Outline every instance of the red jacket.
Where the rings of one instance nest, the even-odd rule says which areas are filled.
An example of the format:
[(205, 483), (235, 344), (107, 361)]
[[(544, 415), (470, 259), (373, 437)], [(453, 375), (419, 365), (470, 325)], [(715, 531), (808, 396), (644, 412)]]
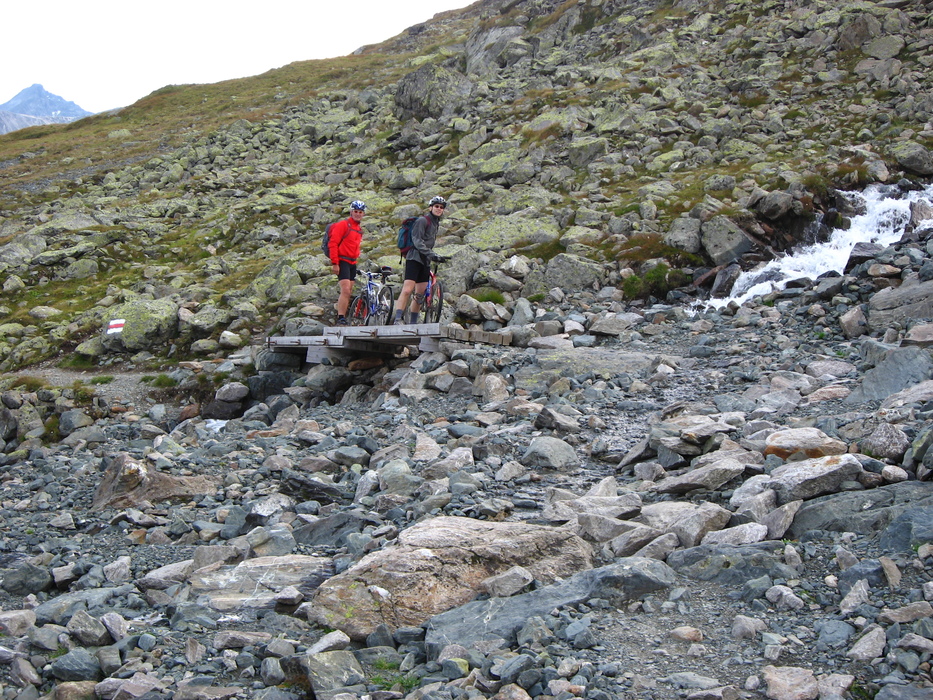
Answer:
[(360, 247), (362, 236), (362, 229), (351, 217), (334, 223), (331, 229), (329, 239), (329, 254), (332, 264), (337, 265), (341, 259), (356, 265), (360, 252)]

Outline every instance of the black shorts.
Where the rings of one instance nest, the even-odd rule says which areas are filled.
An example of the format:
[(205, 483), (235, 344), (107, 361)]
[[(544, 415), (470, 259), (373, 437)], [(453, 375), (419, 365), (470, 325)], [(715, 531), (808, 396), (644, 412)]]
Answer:
[(344, 260), (340, 260), (339, 265), (338, 280), (349, 279), (354, 280), (356, 276), (356, 264), (348, 262)]
[(404, 280), (413, 280), (417, 283), (425, 283), (429, 281), (430, 277), (430, 270), (428, 266), (423, 264), (418, 261), (417, 260), (406, 260)]

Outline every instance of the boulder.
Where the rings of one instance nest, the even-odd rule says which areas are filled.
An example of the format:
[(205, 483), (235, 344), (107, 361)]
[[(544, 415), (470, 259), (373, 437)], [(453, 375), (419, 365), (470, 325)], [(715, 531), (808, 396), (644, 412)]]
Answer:
[(732, 262), (744, 254), (752, 250), (753, 246), (752, 242), (741, 228), (736, 225), (732, 220), (723, 215), (717, 215), (701, 225), (701, 240), (703, 248), (715, 265), (724, 265)]
[(439, 517), (418, 524), (402, 532), (396, 544), (366, 556), (353, 566), (322, 584), (307, 607), (308, 619), (322, 625), (342, 630), (353, 639), (362, 640), (381, 623), (393, 628), (420, 625), (435, 615), (468, 602), (480, 592), (489, 576), (505, 572), (515, 566), (523, 566), (538, 580), (546, 583), (593, 566), (590, 545), (576, 535), (549, 527), (517, 523), (491, 522), (455, 517)]
[(202, 603), (217, 611), (230, 612), (247, 609), (272, 609), (277, 605), (277, 594), (291, 586), (308, 595), (333, 573), (333, 564), (331, 558), (300, 555), (262, 556), (243, 561), (233, 566), (209, 566), (192, 573), (188, 581), (192, 591)]
[(540, 436), (533, 439), (520, 460), (523, 465), (559, 469), (575, 467), (580, 465), (580, 459), (572, 446), (560, 439), (546, 436)]
[(843, 482), (855, 480), (862, 471), (861, 462), (852, 454), (842, 454), (792, 462), (778, 467), (771, 472), (766, 487), (775, 490), (782, 505), (798, 499), (803, 500), (837, 492)]
[(161, 473), (152, 465), (133, 459), (128, 453), (120, 453), (104, 460), (106, 465), (102, 478), (95, 491), (92, 507), (96, 509), (135, 507), (145, 502), (156, 503), (178, 499), (187, 499), (213, 494), (218, 487), (218, 482), (206, 476), (177, 476)]
[(701, 221), (696, 218), (682, 216), (674, 220), (664, 237), (664, 242), (668, 245), (678, 248), (692, 254), (699, 252), (701, 245), (701, 238), (700, 233)]
[(473, 227), (464, 237), (464, 243), (478, 251), (490, 251), (509, 250), (516, 247), (551, 243), (560, 239), (560, 232), (556, 221), (547, 217), (539, 217), (528, 211), (520, 211), (504, 217), (491, 217)]
[(116, 352), (134, 352), (151, 349), (166, 344), (178, 334), (178, 306), (176, 302), (167, 298), (152, 300), (139, 299), (111, 308), (106, 316), (109, 322), (105, 327), (100, 338), (105, 350)]
[(876, 366), (864, 374), (860, 385), (845, 399), (846, 403), (853, 404), (868, 401), (881, 401), (912, 386), (933, 378), (933, 359), (927, 349), (916, 346), (908, 346), (893, 350)]
[(602, 284), (603, 276), (603, 266), (592, 260), (576, 255), (560, 253), (549, 261), (545, 275), (545, 282), (551, 288), (558, 287), (566, 291), (577, 291)]
[(413, 117), (420, 120), (430, 117), (437, 118), (458, 112), (468, 99), (474, 88), (474, 84), (464, 75), (456, 71), (431, 63), (427, 63), (399, 80), (395, 94), (396, 109), (402, 119)]
[[(933, 153), (922, 145), (914, 141), (908, 141), (899, 143), (892, 148), (892, 153), (900, 166), (912, 173), (925, 176), (933, 175)], [(903, 46), (903, 40), (901, 40), (901, 46)], [(885, 37), (879, 37), (880, 40)]]
[(466, 44), (466, 69), (468, 74), (486, 77), (493, 77), (500, 68), (513, 62), (512, 42), (520, 37), (525, 32), (521, 26), (494, 26), (474, 32), (469, 38)]
[(933, 317), (933, 280), (922, 281), (917, 273), (908, 273), (899, 286), (893, 286), (882, 289), (872, 296), (868, 304), (868, 323), (871, 330), (883, 332), (896, 323), (906, 325), (915, 319)]
[(516, 596), (471, 602), (433, 617), (426, 624), (427, 632), (426, 641), (429, 658), (436, 658), (441, 649), (454, 642), (468, 648), (475, 648), (482, 642), (506, 641), (514, 644), (517, 632), (533, 617), (547, 617), (552, 610), (596, 598), (602, 598), (618, 603), (667, 589), (674, 585), (676, 578), (670, 567), (660, 561), (636, 557), (621, 558), (607, 566), (577, 573), (564, 581)]

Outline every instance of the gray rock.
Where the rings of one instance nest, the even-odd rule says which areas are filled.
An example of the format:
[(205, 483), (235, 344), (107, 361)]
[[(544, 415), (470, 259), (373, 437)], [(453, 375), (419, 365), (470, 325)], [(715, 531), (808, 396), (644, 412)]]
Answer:
[(429, 117), (436, 117), (457, 113), (473, 91), (474, 85), (465, 75), (438, 65), (427, 63), (417, 70), (403, 77), (398, 82), (398, 86), (395, 91), (395, 107), (403, 117), (413, 116), (418, 119)]
[(316, 697), (320, 697), (332, 691), (362, 683), (365, 678), (363, 670), (353, 653), (345, 650), (337, 650), (305, 655), (296, 655), (281, 659), (282, 670), (287, 679), (310, 688)]
[(60, 681), (96, 681), (101, 679), (102, 671), (99, 662), (90, 652), (82, 647), (78, 647), (55, 659), (51, 664), (51, 674)]
[(898, 144), (891, 150), (899, 165), (909, 171), (919, 175), (929, 175), (933, 174), (933, 154), (926, 148), (920, 144), (914, 141), (906, 141)]
[[(909, 507), (901, 514), (894, 518), (881, 534), (879, 545), (883, 551), (892, 552), (898, 552), (909, 551), (912, 547), (927, 542), (933, 541), (933, 505), (926, 505), (922, 506)], [(933, 490), (929, 490), (930, 496), (933, 497)]]
[(178, 334), (177, 304), (169, 298), (153, 300), (134, 300), (110, 309), (108, 315), (109, 320), (123, 319), (122, 332), (109, 334), (106, 323), (100, 338), (105, 349), (115, 352), (136, 352), (142, 350), (149, 350), (166, 344)]
[(674, 572), (665, 564), (655, 560), (639, 558), (624, 558), (607, 566), (579, 573), (562, 582), (527, 593), (507, 598), (471, 602), (431, 618), (426, 624), (428, 653), (432, 659), (446, 645), (454, 641), (468, 647), (479, 641), (501, 639), (514, 640), (516, 634), (534, 616), (543, 617), (552, 609), (565, 605), (570, 605), (595, 597), (619, 601), (630, 600), (668, 588), (675, 583)]
[(914, 346), (895, 349), (881, 362), (863, 376), (862, 383), (844, 401), (850, 404), (882, 400), (913, 385), (933, 378), (933, 359), (926, 349)]
[(780, 503), (784, 504), (797, 500), (804, 500), (839, 491), (844, 482), (855, 479), (862, 471), (861, 463), (851, 454), (827, 456), (787, 463), (773, 470), (770, 474), (766, 487), (776, 491)]
[(549, 261), (545, 275), (545, 281), (548, 287), (558, 287), (566, 291), (573, 291), (590, 288), (601, 284), (603, 279), (603, 270), (600, 264), (577, 255), (560, 253)]
[(702, 222), (698, 219), (690, 217), (679, 217), (673, 221), (664, 238), (666, 244), (679, 248), (689, 253), (695, 253), (699, 252), (701, 245), (700, 228)]
[(775, 220), (787, 214), (791, 209), (794, 199), (790, 193), (781, 191), (771, 191), (763, 199), (758, 202), (756, 208), (761, 215), (768, 219)]
[(580, 460), (572, 446), (560, 439), (546, 436), (541, 436), (533, 439), (520, 460), (523, 465), (531, 467), (540, 467), (558, 469), (564, 469), (579, 466)]
[(52, 577), (47, 569), (27, 562), (7, 572), (3, 577), (2, 588), (12, 595), (22, 596), (45, 590), (52, 585)]
[(797, 574), (783, 563), (782, 556), (783, 545), (779, 542), (762, 542), (754, 544), (736, 546), (722, 545), (703, 545), (673, 552), (667, 558), (667, 563), (679, 573), (698, 580), (715, 582), (727, 585), (741, 585), (764, 576), (775, 578), (793, 578)]
[(66, 626), (70, 634), (83, 644), (87, 646), (102, 646), (112, 641), (108, 630), (101, 622), (82, 610), (77, 610), (68, 622)]
[(716, 265), (731, 263), (743, 254), (752, 250), (753, 244), (746, 234), (728, 217), (719, 215), (703, 223), (701, 227), (701, 239), (703, 248)]
[(926, 483), (910, 481), (859, 492), (839, 493), (814, 499), (802, 505), (787, 533), (790, 537), (797, 538), (810, 530), (848, 531), (863, 534), (868, 534), (881, 530), (912, 506), (933, 506), (933, 487)]

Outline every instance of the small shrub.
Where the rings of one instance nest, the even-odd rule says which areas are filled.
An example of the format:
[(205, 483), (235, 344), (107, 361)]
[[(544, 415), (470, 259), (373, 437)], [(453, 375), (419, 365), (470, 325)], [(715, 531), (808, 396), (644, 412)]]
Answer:
[(42, 439), (44, 443), (49, 445), (57, 443), (61, 440), (59, 425), (60, 417), (56, 414), (49, 417), (44, 423), (45, 433)]
[(87, 370), (92, 369), (94, 365), (93, 357), (74, 352), (70, 354), (60, 362), (59, 362), (57, 366), (64, 369)]
[(644, 283), (650, 294), (666, 293), (668, 285), (668, 273), (670, 269), (667, 265), (662, 263), (657, 265), (649, 270), (643, 277)]
[(633, 235), (618, 248), (616, 253), (619, 258), (636, 263), (642, 263), (655, 258), (663, 258), (676, 266), (698, 266), (703, 264), (702, 256), (688, 253), (665, 243), (661, 234), (653, 233)]
[(468, 294), (480, 302), (490, 302), (501, 305), (505, 304), (505, 297), (501, 291), (488, 287), (484, 287), (472, 291)]
[(94, 377), (90, 380), (90, 384), (95, 385), (109, 384), (109, 383), (113, 382), (115, 378), (111, 375), (99, 375), (101, 376)]
[(74, 397), (75, 402), (80, 405), (89, 405), (92, 401), (95, 395), (95, 391), (79, 380), (73, 383), (71, 387)]
[(391, 690), (397, 687), (407, 693), (414, 689), (418, 684), (420, 680), (417, 676), (409, 674), (394, 673), (384, 674), (379, 674), (375, 675), (370, 678), (370, 682), (374, 685), (386, 690)]
[(622, 289), (624, 296), (629, 299), (644, 298), (651, 296), (662, 298), (673, 288), (684, 286), (690, 282), (690, 278), (681, 270), (673, 270), (666, 264), (660, 263), (641, 276), (633, 275), (623, 280)]
[(632, 275), (624, 279), (622, 283), (622, 289), (624, 296), (628, 299), (635, 299), (641, 297), (644, 289), (644, 284), (641, 278), (636, 275)]
[(22, 391), (27, 392), (34, 392), (49, 385), (44, 379), (36, 377), (25, 375), (14, 380), (11, 386), (13, 388), (18, 388)]
[(140, 380), (156, 388), (168, 388), (176, 386), (179, 383), (174, 379), (165, 374), (160, 374), (154, 377), (147, 375)]
[(557, 240), (543, 243), (519, 242), (514, 246), (515, 250), (531, 258), (539, 258), (546, 262), (557, 256), (564, 251), (564, 246)]

